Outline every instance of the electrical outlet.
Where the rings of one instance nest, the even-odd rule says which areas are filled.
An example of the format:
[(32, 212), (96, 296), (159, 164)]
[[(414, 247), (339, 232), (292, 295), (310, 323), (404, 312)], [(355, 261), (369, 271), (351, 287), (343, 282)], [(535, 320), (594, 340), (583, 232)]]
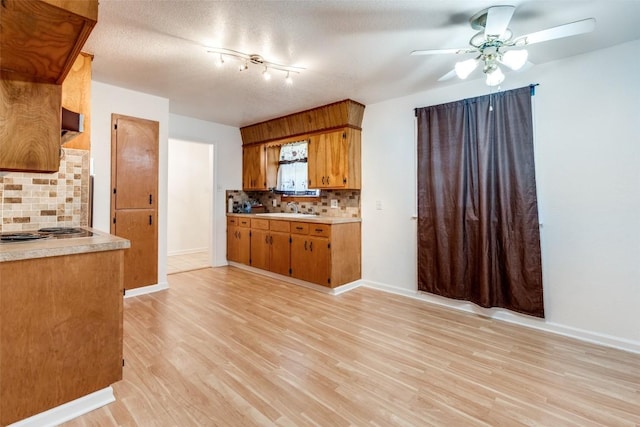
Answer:
[(384, 209), (382, 207), (382, 201), (379, 200), (375, 202), (375, 204), (376, 210), (380, 210)]
[(272, 199), (272, 205), (273, 207), (277, 207), (277, 199)]
[(332, 208), (338, 208), (338, 200), (336, 199), (331, 199), (330, 206)]

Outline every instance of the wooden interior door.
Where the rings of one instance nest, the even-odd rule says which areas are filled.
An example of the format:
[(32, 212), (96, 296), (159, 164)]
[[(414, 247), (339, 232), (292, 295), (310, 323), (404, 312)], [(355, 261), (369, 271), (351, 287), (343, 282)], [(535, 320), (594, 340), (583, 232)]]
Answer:
[(111, 233), (131, 241), (131, 248), (125, 252), (124, 271), (125, 289), (129, 289), (157, 284), (158, 243), (157, 241), (158, 189), (159, 122), (114, 114), (112, 114), (112, 172), (111, 177), (112, 191), (111, 214), (112, 218)]

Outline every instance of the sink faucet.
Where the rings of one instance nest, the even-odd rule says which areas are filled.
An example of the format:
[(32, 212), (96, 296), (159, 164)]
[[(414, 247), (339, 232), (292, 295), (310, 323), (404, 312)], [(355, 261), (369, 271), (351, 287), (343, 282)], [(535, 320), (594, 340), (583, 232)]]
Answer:
[(289, 202), (288, 204), (287, 202), (287, 207), (292, 207), (293, 211), (293, 213), (297, 214), (298, 212), (298, 205), (294, 202)]

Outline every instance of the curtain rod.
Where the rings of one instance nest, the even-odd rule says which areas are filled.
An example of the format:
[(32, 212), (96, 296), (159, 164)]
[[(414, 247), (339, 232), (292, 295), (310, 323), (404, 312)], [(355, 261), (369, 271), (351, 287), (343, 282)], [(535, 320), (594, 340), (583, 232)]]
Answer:
[[(529, 85), (530, 91), (530, 95), (533, 96), (535, 95), (535, 87), (541, 85), (538, 83), (533, 83)], [(414, 113), (415, 117), (417, 117), (418, 109), (422, 108), (426, 108), (424, 107), (417, 107), (415, 108), (414, 109)]]

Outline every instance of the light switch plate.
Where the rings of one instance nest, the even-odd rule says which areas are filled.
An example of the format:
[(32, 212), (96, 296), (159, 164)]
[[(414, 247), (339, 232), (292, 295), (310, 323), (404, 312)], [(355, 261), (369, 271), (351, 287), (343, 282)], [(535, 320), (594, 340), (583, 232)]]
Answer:
[(375, 204), (376, 210), (380, 210), (384, 209), (382, 207), (382, 201), (379, 200), (375, 202)]
[(338, 208), (338, 200), (336, 199), (331, 199), (330, 206), (332, 208)]
[(272, 199), (272, 205), (273, 207), (277, 207), (277, 201), (276, 199)]

